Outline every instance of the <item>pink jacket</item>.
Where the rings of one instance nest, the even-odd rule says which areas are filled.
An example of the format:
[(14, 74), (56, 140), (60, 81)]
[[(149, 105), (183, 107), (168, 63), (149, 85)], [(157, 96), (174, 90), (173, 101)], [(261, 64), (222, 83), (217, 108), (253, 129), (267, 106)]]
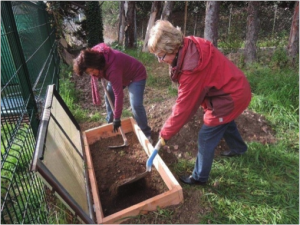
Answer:
[(231, 122), (243, 112), (249, 104), (251, 99), (251, 93), (250, 86), (243, 72), (239, 69), (208, 41), (197, 37), (192, 36), (184, 38), (184, 45), (179, 51), (177, 65), (175, 68), (170, 68), (173, 72), (171, 76), (179, 82), (178, 97), (174, 106), (173, 105), (172, 113), (163, 126), (160, 133), (161, 137), (167, 140), (176, 134), (189, 120), (196, 112), (200, 105), (204, 110), (204, 123), (208, 126), (215, 126)]
[(119, 51), (111, 49), (110, 47), (103, 43), (101, 43), (91, 48), (94, 50), (105, 53), (104, 54), (106, 62), (105, 70), (103, 71), (103, 75), (105, 79), (111, 82), (112, 88), (114, 92), (115, 98), (115, 104), (114, 102), (115, 107), (114, 118), (118, 120), (121, 116), (123, 107), (123, 96), (124, 98), (123, 88), (129, 85), (130, 83), (146, 79), (147, 75), (146, 70), (142, 63), (134, 58)]

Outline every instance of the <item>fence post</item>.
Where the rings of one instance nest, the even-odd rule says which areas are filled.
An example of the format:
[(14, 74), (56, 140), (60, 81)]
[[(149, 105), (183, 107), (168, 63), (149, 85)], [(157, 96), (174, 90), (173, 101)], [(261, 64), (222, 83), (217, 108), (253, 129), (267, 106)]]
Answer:
[[(30, 82), (29, 74), (25, 58), (23, 53), (17, 28), (12, 8), (12, 5), (10, 1), (1, 1), (1, 17), (4, 28), (6, 32), (11, 34), (8, 40), (9, 45), (15, 65), (17, 69), (17, 74), (20, 84), (21, 93), (25, 103), (27, 103), (26, 108), (29, 115), (31, 127), (35, 137), (36, 138), (37, 133), (39, 124), (39, 120), (37, 107), (36, 103), (32, 89), (32, 86)], [(4, 15), (8, 18), (3, 19)]]

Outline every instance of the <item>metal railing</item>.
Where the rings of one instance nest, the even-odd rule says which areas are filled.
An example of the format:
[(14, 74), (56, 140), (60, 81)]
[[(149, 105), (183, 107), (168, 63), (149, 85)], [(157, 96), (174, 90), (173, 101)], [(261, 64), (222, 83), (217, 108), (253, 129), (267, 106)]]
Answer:
[(1, 1), (1, 223), (17, 224), (20, 223), (48, 223), (47, 217), (48, 212), (45, 197), (44, 185), (39, 178), (32, 172), (29, 169), (35, 147), (40, 117), (48, 84), (56, 84), (58, 88), (59, 59), (54, 27), (51, 25), (52, 19), (46, 10), (46, 5), (42, 2), (33, 2)]

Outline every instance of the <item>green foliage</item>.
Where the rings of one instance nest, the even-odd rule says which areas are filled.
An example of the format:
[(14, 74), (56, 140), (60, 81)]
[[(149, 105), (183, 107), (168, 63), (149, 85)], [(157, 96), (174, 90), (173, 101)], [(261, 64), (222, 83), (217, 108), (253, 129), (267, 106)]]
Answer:
[(87, 1), (86, 4), (86, 13), (85, 11), (86, 17), (87, 33), (88, 47), (92, 47), (101, 42), (104, 42), (103, 33), (102, 13), (101, 8), (98, 1)]
[(126, 117), (124, 118), (128, 117), (132, 117), (133, 116), (132, 111), (127, 109), (123, 109), (122, 113), (122, 117)]
[(72, 76), (72, 66), (62, 63), (60, 63), (60, 78), (67, 79), (71, 78)]
[(278, 49), (277, 47), (272, 57), (271, 66), (276, 67), (282, 68), (286, 67), (289, 61), (289, 56), (288, 58), (287, 52), (284, 47), (279, 47)]
[[(275, 134), (279, 140), (281, 140), (280, 144), (283, 148), (298, 152), (299, 148), (299, 135), (298, 137), (299, 127), (299, 79), (298, 70), (290, 67), (279, 68), (277, 67), (260, 66), (256, 64), (251, 67), (247, 73), (247, 76), (252, 89), (253, 95), (249, 108), (253, 111), (264, 114), (278, 134)], [(272, 60), (270, 66), (276, 64), (276, 61)]]
[(148, 74), (147, 85), (148, 85), (152, 87), (159, 88), (164, 87), (168, 87), (170, 92), (174, 91), (172, 90), (170, 78), (166, 75), (154, 75), (151, 73)]
[(173, 169), (176, 174), (188, 173), (186, 174), (192, 173), (192, 169), (194, 166), (195, 162), (195, 158), (191, 159), (193, 160), (179, 159), (178, 158), (178, 163), (173, 165), (172, 166), (172, 171)]
[(244, 40), (240, 38), (236, 38), (238, 37), (233, 33), (230, 33), (227, 38), (225, 38), (221, 39), (218, 43), (218, 48), (221, 48), (223, 50), (224, 54), (227, 54), (231, 52), (237, 52), (237, 50), (243, 46), (244, 42)]
[(122, 157), (127, 154), (126, 153), (126, 152), (122, 150), (117, 153), (121, 156), (119, 157)]
[[(51, 201), (49, 204), (50, 204), (49, 206), (54, 210), (51, 210), (48, 216), (49, 224), (69, 224), (68, 218), (74, 218), (74, 219), (75, 221), (75, 218), (74, 216), (69, 214), (69, 212), (66, 207), (62, 202), (57, 200), (55, 203), (57, 204), (55, 205), (53, 205)], [(73, 223), (76, 224), (76, 221)]]
[(279, 102), (282, 106), (287, 108), (291, 106), (291, 105), (296, 106), (299, 104), (299, 97), (298, 93), (299, 89), (298, 83), (299, 84), (298, 78), (299, 78), (298, 72), (294, 69), (290, 68), (280, 69), (282, 70), (275, 69), (265, 66), (261, 66), (255, 67), (250, 68), (246, 73), (247, 77), (250, 82), (252, 90), (255, 94), (261, 94), (268, 97), (272, 102), (274, 101)]
[(267, 37), (258, 39), (257, 43), (257, 47), (272, 47), (281, 48), (285, 47), (288, 42), (289, 34), (285, 31), (283, 31), (278, 34), (278, 35), (270, 37)]
[(159, 216), (164, 217), (166, 219), (170, 219), (171, 217), (174, 213), (174, 211), (166, 209), (163, 209), (158, 206), (156, 211), (153, 212)]
[(105, 118), (98, 112), (94, 114), (93, 114), (89, 117), (89, 121), (93, 122), (104, 121)]
[(117, 25), (119, 18), (119, 2), (117, 1), (103, 1), (103, 3), (101, 7), (103, 15), (105, 15), (105, 17), (103, 19), (104, 24), (106, 24), (109, 26), (113, 26)]
[(81, 91), (75, 88), (75, 84), (68, 77), (72, 76), (71, 67), (65, 66), (66, 65), (61, 65), (61, 75), (59, 91), (61, 96), (68, 107), (78, 122), (83, 122), (83, 121), (87, 122), (98, 121), (104, 121), (105, 119), (99, 112), (91, 115), (89, 115), (88, 111), (84, 109), (79, 105), (78, 104), (79, 95), (81, 94)]
[(119, 44), (118, 41), (116, 41), (112, 43), (110, 47), (116, 50), (118, 50), (124, 52), (125, 50), (125, 46)]
[[(7, 216), (8, 211), (12, 212), (14, 216), (5, 220), (7, 222), (17, 223), (21, 221), (25, 223), (30, 223), (29, 218), (24, 217), (26, 209), (26, 205), (30, 205), (33, 210), (41, 207), (40, 204), (43, 200), (40, 191), (43, 189), (39, 189), (34, 185), (38, 185), (38, 180), (36, 180), (34, 174), (30, 173), (29, 168), (32, 159), (34, 148), (34, 143), (35, 139), (30, 126), (26, 124), (22, 124), (21, 126), (16, 126), (16, 124), (8, 124), (6, 123), (1, 125), (1, 155), (2, 159), (1, 166), (1, 193), (6, 210), (2, 212)], [(38, 213), (40, 218), (44, 219), (46, 213), (43, 208)], [(11, 134), (15, 137), (12, 139), (8, 138)], [(10, 202), (12, 198), (14, 202)]]
[(178, 94), (178, 88), (173, 86), (174, 85), (169, 85), (168, 88), (169, 94), (172, 96), (177, 96)]
[(30, 158), (32, 153), (30, 149), (24, 147), (25, 143), (29, 140), (34, 138), (30, 136), (30, 132), (28, 132), (30, 128), (27, 124), (23, 127), (18, 129), (17, 130), (15, 124), (3, 124), (1, 127), (1, 133), (6, 134), (11, 133), (13, 129), (17, 133), (14, 133), (15, 137), (11, 143), (6, 138), (5, 134), (1, 139), (1, 154), (5, 159), (1, 172), (1, 177), (5, 177), (8, 179), (12, 178), (14, 172), (21, 173), (26, 170)]

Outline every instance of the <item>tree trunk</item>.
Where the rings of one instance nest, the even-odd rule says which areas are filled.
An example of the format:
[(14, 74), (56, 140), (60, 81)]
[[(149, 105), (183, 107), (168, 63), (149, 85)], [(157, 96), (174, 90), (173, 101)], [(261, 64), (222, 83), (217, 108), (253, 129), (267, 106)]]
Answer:
[(276, 18), (278, 6), (276, 3), (274, 6), (274, 19), (272, 33), (272, 40), (274, 38), (274, 34), (276, 21)]
[(134, 9), (134, 34), (135, 46), (138, 47), (137, 36), (137, 21), (136, 17), (137, 19), (136, 14), (136, 6)]
[(197, 17), (195, 19), (194, 30), (193, 35), (195, 36), (196, 35), (197, 23), (198, 16), (197, 13), (195, 17)]
[(231, 24), (232, 12), (233, 5), (231, 4), (229, 7), (229, 15), (230, 13), (229, 19), (228, 32), (227, 37), (231, 36), (230, 35)]
[(256, 59), (256, 43), (258, 38), (259, 26), (258, 10), (259, 6), (259, 2), (253, 1), (249, 1), (248, 3), (248, 7), (247, 12), (248, 10), (247, 25), (246, 41), (245, 48), (245, 60), (246, 64), (253, 63)]
[(160, 11), (161, 3), (160, 1), (153, 1), (151, 10), (150, 17), (149, 19), (147, 28), (144, 43), (142, 52), (147, 52), (149, 51), (147, 46), (149, 38), (150, 32), (151, 29), (154, 24), (156, 18), (159, 11)]
[(187, 18), (187, 9), (188, 3), (186, 0), (185, 4), (185, 8), (184, 21), (184, 25), (183, 34), (185, 37), (186, 32), (186, 28)]
[(215, 47), (217, 47), (218, 34), (218, 30), (219, 12), (219, 8), (220, 2), (216, 1), (208, 1), (206, 5), (205, 25), (204, 34), (204, 38), (212, 42)]
[(289, 39), (288, 46), (287, 51), (288, 49), (288, 54), (292, 61), (294, 61), (296, 57), (299, 52), (299, 2), (297, 2), (295, 8), (292, 22)]
[(86, 23), (87, 33), (88, 47), (92, 47), (99, 43), (103, 42), (104, 41), (103, 36), (103, 29), (102, 16), (102, 12), (98, 1), (87, 1), (86, 4), (85, 12), (86, 16)]
[(129, 48), (134, 48), (135, 46), (136, 41), (135, 38), (135, 1), (126, 1), (128, 5), (128, 7), (127, 11), (125, 15), (126, 26), (125, 31), (125, 46)]
[(125, 23), (124, 6), (125, 1), (124, 3), (124, 1), (120, 1), (119, 4), (119, 28), (118, 39), (118, 43), (123, 46), (123, 44), (125, 33)]
[(174, 4), (174, 1), (165, 1), (161, 17), (162, 20), (168, 20), (168, 19), (172, 12)]

